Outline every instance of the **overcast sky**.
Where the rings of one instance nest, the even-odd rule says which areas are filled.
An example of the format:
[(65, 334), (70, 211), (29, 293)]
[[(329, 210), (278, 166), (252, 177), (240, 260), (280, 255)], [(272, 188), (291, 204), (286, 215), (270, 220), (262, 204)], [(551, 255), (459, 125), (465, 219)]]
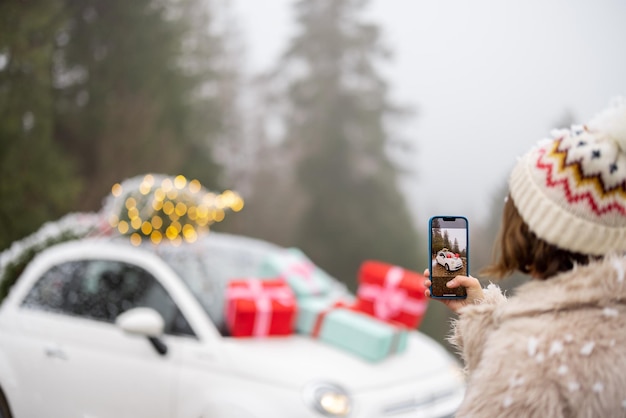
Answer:
[[(381, 26), (384, 42), (393, 53), (392, 61), (384, 69), (394, 100), (415, 107), (417, 115), (394, 129), (414, 144), (417, 149), (411, 156), (415, 172), (402, 181), (416, 222), (426, 232), (428, 218), (433, 215), (466, 215), (470, 222), (486, 222), (490, 203), (504, 183), (516, 159), (561, 122), (569, 111), (575, 122), (584, 123), (606, 106), (613, 97), (626, 94), (626, 0), (524, 0), (508, 1), (486, 0), (370, 0), (368, 17)], [(291, 12), (292, 0), (232, 0), (246, 46), (249, 68), (261, 70), (271, 65), (282, 50), (294, 29)], [(451, 169), (437, 171), (437, 163), (444, 154)]]

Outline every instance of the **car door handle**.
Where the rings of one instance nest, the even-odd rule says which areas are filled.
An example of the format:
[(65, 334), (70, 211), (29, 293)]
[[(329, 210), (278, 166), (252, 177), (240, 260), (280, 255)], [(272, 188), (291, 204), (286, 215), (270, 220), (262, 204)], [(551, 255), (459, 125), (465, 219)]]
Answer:
[(65, 353), (60, 347), (56, 346), (48, 346), (44, 348), (44, 351), (46, 356), (52, 358), (57, 358), (63, 360), (67, 360), (67, 357)]

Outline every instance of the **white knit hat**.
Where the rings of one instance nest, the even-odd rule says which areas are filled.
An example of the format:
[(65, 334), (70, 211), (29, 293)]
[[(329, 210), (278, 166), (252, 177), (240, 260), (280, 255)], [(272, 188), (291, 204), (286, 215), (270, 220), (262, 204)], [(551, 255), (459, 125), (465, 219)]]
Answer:
[(602, 255), (614, 251), (626, 251), (626, 100), (620, 98), (585, 126), (574, 126), (568, 130), (556, 130), (552, 132), (553, 139), (543, 141), (520, 159), (511, 174), (509, 181), (510, 193), (517, 210), (530, 229), (540, 238), (562, 249), (589, 255)]

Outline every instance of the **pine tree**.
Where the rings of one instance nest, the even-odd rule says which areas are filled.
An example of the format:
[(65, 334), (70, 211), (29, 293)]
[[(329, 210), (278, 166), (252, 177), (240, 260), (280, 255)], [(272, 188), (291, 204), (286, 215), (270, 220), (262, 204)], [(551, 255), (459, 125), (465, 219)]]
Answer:
[(9, 246), (12, 241), (32, 233), (46, 221), (60, 216), (70, 208), (78, 191), (79, 181), (75, 179), (72, 165), (53, 141), (54, 103), (53, 91), (54, 81), (50, 68), (54, 57), (55, 39), (56, 32), (66, 19), (61, 0), (32, 1), (30, 2), (0, 2), (0, 213), (0, 250)]
[(65, 0), (70, 19), (58, 36), (63, 42), (58, 48), (55, 69), (58, 80), (56, 138), (77, 164), (80, 176), (89, 184), (77, 205), (77, 209), (88, 210), (98, 209), (103, 198), (115, 182), (143, 173), (183, 174), (197, 178), (211, 188), (217, 186), (219, 171), (211, 157), (211, 143), (221, 131), (222, 112), (214, 85), (218, 83), (217, 61), (219, 53), (219, 40), (212, 34), (210, 9), (201, 0), (186, 0), (175, 2), (144, 0)]
[(461, 252), (459, 246), (458, 239), (456, 238), (454, 238), (454, 241), (452, 247), (452, 252), (454, 252), (456, 254), (460, 254)]
[(431, 233), (431, 241), (432, 251), (431, 258), (435, 257), (436, 253), (445, 247), (444, 242), (443, 235), (442, 237), (439, 221), (440, 220), (436, 218), (432, 220)]
[(416, 269), (423, 258), (418, 250), (417, 235), (411, 221), (405, 201), (398, 188), (396, 171), (385, 151), (385, 145), (388, 135), (384, 122), (395, 110), (388, 97), (388, 87), (378, 72), (377, 63), (388, 56), (381, 42), (378, 27), (360, 18), (367, 2), (359, 0), (300, 0), (295, 4), (300, 31), (292, 41), (281, 65), (279, 76), (286, 79), (288, 93), (285, 120), (286, 143), (296, 162), (296, 185), (308, 197), (294, 241), (320, 265), (354, 288), (359, 264), (367, 258), (379, 259)]
[(452, 247), (450, 242), (448, 230), (444, 230), (443, 237), (443, 241), (444, 247), (448, 249), (449, 251), (451, 247)]

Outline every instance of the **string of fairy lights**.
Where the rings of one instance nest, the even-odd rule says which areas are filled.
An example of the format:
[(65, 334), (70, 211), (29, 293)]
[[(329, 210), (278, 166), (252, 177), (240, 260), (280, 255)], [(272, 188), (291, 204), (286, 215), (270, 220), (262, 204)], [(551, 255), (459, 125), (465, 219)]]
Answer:
[(244, 201), (237, 193), (231, 190), (226, 190), (219, 194), (207, 191), (197, 179), (189, 180), (183, 175), (171, 177), (146, 174), (137, 185), (131, 186), (118, 183), (112, 186), (111, 194), (117, 203), (109, 213), (109, 225), (122, 235), (129, 236), (131, 244), (140, 246), (146, 240), (158, 245), (164, 240), (178, 246), (184, 242), (193, 243), (198, 239), (199, 234), (208, 231), (210, 225), (223, 220), (228, 209), (237, 212), (243, 209)]

